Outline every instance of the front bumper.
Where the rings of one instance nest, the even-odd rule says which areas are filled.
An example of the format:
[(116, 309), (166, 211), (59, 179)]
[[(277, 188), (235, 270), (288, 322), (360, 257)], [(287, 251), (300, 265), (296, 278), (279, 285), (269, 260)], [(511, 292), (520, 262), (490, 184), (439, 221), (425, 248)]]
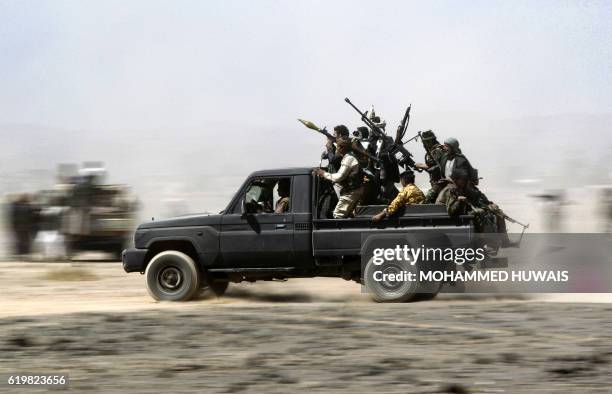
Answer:
[(145, 259), (148, 249), (141, 249), (131, 248), (123, 250), (122, 255), (122, 264), (125, 272), (144, 272), (145, 268)]

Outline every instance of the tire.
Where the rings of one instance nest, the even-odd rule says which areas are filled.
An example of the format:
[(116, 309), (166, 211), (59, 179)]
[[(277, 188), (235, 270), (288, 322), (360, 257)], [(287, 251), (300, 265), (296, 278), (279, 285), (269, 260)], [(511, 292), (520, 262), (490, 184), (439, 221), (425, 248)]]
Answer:
[[(369, 260), (364, 268), (362, 283), (366, 286), (366, 290), (370, 293), (375, 302), (408, 302), (435, 298), (440, 291), (442, 286), (440, 281), (425, 279), (422, 274), (427, 275), (431, 271), (445, 271), (449, 269), (443, 260), (439, 261), (434, 259), (420, 260), (413, 264), (412, 259), (407, 260), (383, 259), (382, 265), (374, 265), (373, 258)], [(451, 244), (445, 234), (412, 234), (404, 239), (382, 238), (376, 238), (371, 242), (377, 242), (378, 247), (392, 245), (396, 241), (396, 246), (425, 245), (429, 248), (444, 248)], [(382, 275), (378, 274), (379, 281), (375, 281), (374, 274), (378, 271), (385, 274), (406, 272), (405, 278), (395, 282), (380, 280)], [(371, 243), (369, 247), (375, 244)]]
[(187, 301), (194, 297), (200, 287), (200, 279), (198, 270), (193, 259), (184, 253), (177, 251), (165, 251), (154, 256), (147, 266), (145, 273), (147, 289), (152, 298), (159, 301)]
[(366, 265), (364, 273), (363, 282), (372, 298), (375, 302), (404, 302), (411, 301), (416, 297), (419, 287), (419, 283), (415, 281), (402, 281), (398, 282), (378, 281), (374, 278), (376, 272), (379, 271), (386, 274), (393, 273), (398, 273), (402, 271), (418, 274), (416, 266), (412, 266), (409, 261), (399, 260), (387, 261), (381, 265), (375, 265), (371, 258)]

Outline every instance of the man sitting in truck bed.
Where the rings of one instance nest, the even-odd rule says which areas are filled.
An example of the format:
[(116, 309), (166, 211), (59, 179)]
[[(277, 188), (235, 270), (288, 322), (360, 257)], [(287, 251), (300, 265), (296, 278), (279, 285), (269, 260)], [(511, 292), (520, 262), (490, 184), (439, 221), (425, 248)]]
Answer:
[[(497, 218), (492, 209), (482, 198), (475, 189), (469, 186), (470, 175), (467, 170), (457, 168), (453, 170), (450, 182), (440, 193), (435, 204), (444, 204), (450, 217), (454, 217), (462, 215), (473, 215), (475, 231), (482, 234), (482, 241), (488, 253), (494, 255), (501, 246), (506, 247), (514, 245), (509, 240), (504, 226), (498, 227), (497, 222)], [(505, 220), (502, 214), (501, 220)]]
[(378, 214), (372, 217), (373, 222), (377, 222), (388, 216), (392, 216), (397, 214), (401, 214), (401, 212), (406, 205), (421, 204), (425, 201), (424, 193), (414, 184), (415, 176), (413, 172), (408, 170), (400, 174), (400, 181), (403, 188), (400, 192), (390, 204), (388, 207)]

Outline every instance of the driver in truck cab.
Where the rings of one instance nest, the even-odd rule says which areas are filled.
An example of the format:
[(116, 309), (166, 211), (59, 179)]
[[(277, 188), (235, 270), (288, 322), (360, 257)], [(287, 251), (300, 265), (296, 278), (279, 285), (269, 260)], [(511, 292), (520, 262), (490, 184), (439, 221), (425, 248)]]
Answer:
[(290, 178), (283, 178), (278, 181), (278, 188), (277, 192), (279, 197), (279, 199), (276, 203), (274, 212), (277, 214), (282, 214), (288, 212), (290, 207)]
[(333, 212), (333, 218), (346, 218), (351, 216), (363, 193), (363, 179), (364, 175), (357, 159), (351, 151), (352, 143), (350, 139), (346, 138), (338, 138), (336, 144), (337, 146), (336, 153), (342, 157), (340, 167), (336, 173), (329, 173), (320, 168), (313, 169), (313, 175), (326, 179), (340, 186), (340, 196), (337, 204)]

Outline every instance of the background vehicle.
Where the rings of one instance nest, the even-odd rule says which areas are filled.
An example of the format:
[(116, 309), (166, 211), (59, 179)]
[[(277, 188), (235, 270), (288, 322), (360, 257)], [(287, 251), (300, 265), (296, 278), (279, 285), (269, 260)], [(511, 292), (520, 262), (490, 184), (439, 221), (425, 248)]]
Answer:
[[(40, 191), (36, 194), (33, 209), (36, 213), (37, 220), (32, 224), (39, 233), (38, 239), (43, 256), (58, 258), (62, 255), (69, 258), (82, 251), (100, 251), (112, 254), (114, 258), (120, 259), (122, 251), (126, 246), (134, 227), (137, 206), (136, 199), (131, 195), (129, 186), (118, 184), (105, 184), (106, 171), (100, 164), (96, 166), (86, 166), (79, 170), (77, 174), (58, 176), (58, 182), (53, 189)], [(55, 244), (51, 249), (49, 243)]]

